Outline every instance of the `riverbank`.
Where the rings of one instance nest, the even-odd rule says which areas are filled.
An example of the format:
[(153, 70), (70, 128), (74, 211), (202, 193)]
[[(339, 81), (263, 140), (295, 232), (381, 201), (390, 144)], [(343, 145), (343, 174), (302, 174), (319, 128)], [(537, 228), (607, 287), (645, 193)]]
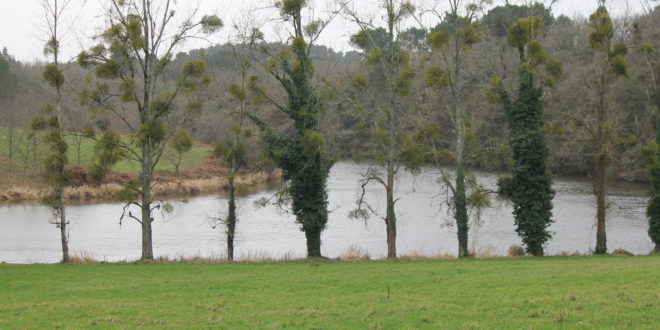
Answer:
[(653, 329), (660, 321), (660, 294), (657, 281), (660, 276), (660, 256), (628, 257), (599, 256), (595, 257), (564, 257), (413, 261), (344, 262), (316, 261), (281, 263), (201, 264), (170, 263), (144, 264), (137, 263), (68, 265), (0, 265), (0, 328), (88, 328), (94, 326), (124, 328), (284, 328), (566, 328), (622, 328)]
[[(219, 193), (223, 192), (228, 187), (228, 181), (226, 177), (227, 169), (221, 161), (212, 157), (207, 157), (197, 165), (183, 170), (177, 175), (171, 172), (162, 171), (155, 174), (153, 192), (155, 198), (166, 198), (187, 197)], [(73, 204), (117, 201), (116, 195), (129, 180), (138, 179), (138, 173), (132, 172), (111, 171), (104, 183), (98, 184), (91, 183), (88, 177), (86, 167), (71, 167), (70, 169), (74, 174), (74, 181), (72, 185), (65, 188), (64, 195), (66, 201)], [(0, 205), (7, 204), (23, 203), (28, 204), (38, 203), (47, 192), (47, 188), (43, 179), (38, 172), (33, 171), (30, 180), (24, 180), (20, 182), (5, 183), (0, 192)], [(281, 171), (253, 171), (249, 169), (242, 169), (235, 182), (242, 189), (272, 183), (277, 183), (281, 177)]]

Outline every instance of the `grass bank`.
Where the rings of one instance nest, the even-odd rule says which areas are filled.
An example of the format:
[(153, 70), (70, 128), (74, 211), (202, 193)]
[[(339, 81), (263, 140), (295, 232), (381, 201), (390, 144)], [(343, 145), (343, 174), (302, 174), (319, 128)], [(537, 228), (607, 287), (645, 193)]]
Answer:
[(504, 258), (494, 259), (415, 261), (262, 263), (222, 264), (188, 264), (182, 263), (50, 265), (0, 265), (0, 328), (89, 328), (94, 326), (125, 328), (143, 327), (282, 328), (442, 328), (655, 328), (660, 322), (660, 256), (631, 257), (593, 257)]
[[(43, 172), (43, 159), (46, 154), (46, 147), (37, 139), (31, 138), (27, 129), (15, 129), (13, 133), (13, 159), (9, 161), (9, 130), (0, 126), (0, 174), (0, 203), (36, 203), (48, 192)], [(179, 176), (174, 174), (175, 168), (171, 151), (167, 151), (156, 167), (153, 192), (155, 198), (185, 197), (222, 192), (227, 187), (226, 168), (223, 162), (210, 156), (212, 147), (207, 145), (197, 144), (189, 152), (185, 153), (181, 163)], [(139, 162), (123, 160), (116, 164), (105, 182), (97, 185), (89, 181), (87, 169), (93, 162), (93, 150), (95, 142), (91, 139), (68, 136), (67, 140), (69, 147), (67, 154), (75, 179), (73, 184), (65, 188), (64, 197), (68, 202), (79, 203), (116, 200), (117, 193), (129, 179), (137, 179), (140, 166)], [(251, 187), (279, 180), (279, 173), (253, 172), (245, 170), (238, 179), (238, 185)]]
[[(39, 138), (30, 137), (30, 131), (26, 129), (16, 128), (13, 134), (13, 158), (19, 165), (19, 169), (24, 165), (33, 165), (42, 166), (42, 161), (47, 151), (47, 146), (43, 144)], [(71, 136), (65, 136), (68, 145), (67, 156), (70, 165), (88, 167), (93, 163), (95, 142), (93, 139)], [(188, 169), (193, 168), (201, 164), (210, 153), (212, 149), (210, 146), (194, 145), (190, 151), (184, 154), (181, 165), (181, 169)], [(3, 162), (8, 162), (9, 154), (9, 129), (5, 127), (0, 127), (0, 158), (4, 158)], [(140, 165), (137, 161), (122, 160), (116, 164), (112, 169), (119, 172), (138, 172), (140, 169)], [(175, 170), (175, 166), (168, 159), (168, 155), (164, 156), (154, 170), (161, 172), (163, 171), (172, 172)], [(124, 138), (125, 142), (130, 144), (129, 138)]]

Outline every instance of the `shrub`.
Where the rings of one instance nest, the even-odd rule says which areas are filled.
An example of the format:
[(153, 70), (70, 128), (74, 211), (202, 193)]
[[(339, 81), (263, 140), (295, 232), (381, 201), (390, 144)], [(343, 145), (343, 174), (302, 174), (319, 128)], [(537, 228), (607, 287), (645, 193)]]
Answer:
[(513, 245), (509, 247), (508, 252), (508, 256), (511, 257), (522, 257), (526, 255), (525, 250), (522, 246), (518, 245)]
[(634, 254), (626, 250), (622, 249), (617, 249), (613, 251), (612, 250), (611, 255), (620, 256), (634, 256)]

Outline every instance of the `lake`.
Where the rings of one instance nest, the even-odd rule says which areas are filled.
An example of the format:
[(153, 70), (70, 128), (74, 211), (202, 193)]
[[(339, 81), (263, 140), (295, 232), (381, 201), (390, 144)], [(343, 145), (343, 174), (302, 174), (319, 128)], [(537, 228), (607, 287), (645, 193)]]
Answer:
[[(421, 255), (458, 254), (455, 227), (451, 225), (451, 216), (444, 201), (446, 191), (437, 181), (439, 174), (438, 169), (426, 168), (416, 177), (402, 171), (398, 181), (397, 198), (398, 233), (397, 246), (399, 255), (416, 254)], [(169, 202), (175, 207), (172, 213), (165, 214), (157, 213), (153, 227), (154, 257), (223, 257), (225, 248), (224, 235), (222, 228), (212, 229), (208, 218), (221, 216), (226, 208), (226, 198), (222, 196), (206, 196)], [(375, 258), (386, 257), (385, 225), (382, 219), (373, 217), (367, 221), (351, 219), (347, 214), (354, 208), (359, 188), (360, 175), (369, 166), (342, 161), (333, 167), (328, 183), (330, 217), (322, 238), (322, 255), (333, 258), (344, 255), (350, 247), (358, 248)], [(132, 261), (140, 258), (141, 237), (139, 223), (125, 218), (123, 225), (118, 225), (123, 203), (104, 203), (89, 205), (72, 205), (67, 208), (70, 224), (70, 249), (73, 255), (85, 254), (102, 261)], [(291, 215), (273, 206), (256, 207), (254, 201), (273, 196), (274, 191), (266, 190), (240, 197), (235, 252), (237, 259), (264, 258), (301, 258), (305, 256), (305, 239)], [(38, 205), (0, 205), (0, 262), (17, 263), (54, 263), (61, 259), (59, 230), (49, 222), (50, 210)], [(554, 234), (546, 249), (547, 254), (569, 252), (589, 253), (595, 245), (595, 203), (590, 182), (581, 179), (555, 178), (554, 222), (550, 229)], [(647, 185), (616, 183), (610, 189), (607, 230), (609, 251), (622, 248), (636, 254), (647, 254), (654, 246), (647, 234), (648, 225), (645, 213), (649, 190)], [(493, 207), (483, 212), (480, 224), (470, 227), (470, 248), (476, 251), (485, 250), (504, 256), (511, 245), (521, 243), (514, 230), (511, 204), (493, 197)], [(374, 184), (368, 192), (368, 201), (382, 214), (385, 205), (384, 191)], [(499, 173), (476, 172), (479, 182), (494, 191)]]

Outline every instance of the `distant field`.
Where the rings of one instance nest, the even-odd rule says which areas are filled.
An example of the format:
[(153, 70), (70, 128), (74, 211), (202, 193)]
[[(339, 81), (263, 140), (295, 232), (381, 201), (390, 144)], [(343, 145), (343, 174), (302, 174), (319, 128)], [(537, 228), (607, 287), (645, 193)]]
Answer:
[[(35, 157), (33, 145), (34, 141), (27, 138), (29, 131), (25, 129), (15, 129), (15, 133), (17, 143), (16, 147), (18, 151), (13, 157), (20, 161), (31, 162), (35, 163)], [(204, 147), (194, 146), (191, 151), (185, 154), (181, 169), (193, 168), (200, 164), (211, 149)], [(80, 148), (80, 166), (88, 167), (93, 162), (93, 153), (94, 141), (90, 139), (83, 139)], [(0, 126), (0, 158), (8, 158), (9, 147), (8, 138), (8, 129)], [(69, 148), (67, 154), (70, 165), (76, 165), (78, 161), (78, 154), (76, 140), (72, 137), (67, 137), (67, 140)], [(114, 170), (125, 172), (135, 172), (139, 171), (139, 163), (130, 161), (121, 161), (115, 165)], [(163, 157), (156, 168), (157, 171), (174, 171), (174, 166), (165, 158)], [(40, 162), (39, 160), (47, 150), (41, 141), (36, 140), (36, 162)]]
[(514, 258), (428, 261), (323, 262), (235, 264), (94, 264), (72, 265), (0, 265), (0, 328), (89, 328), (94, 326), (120, 328), (202, 328), (303, 328), (307, 329), (338, 328), (434, 329), (443, 328), (607, 328), (656, 329), (660, 321), (660, 256), (642, 257), (601, 257), (582, 257)]

